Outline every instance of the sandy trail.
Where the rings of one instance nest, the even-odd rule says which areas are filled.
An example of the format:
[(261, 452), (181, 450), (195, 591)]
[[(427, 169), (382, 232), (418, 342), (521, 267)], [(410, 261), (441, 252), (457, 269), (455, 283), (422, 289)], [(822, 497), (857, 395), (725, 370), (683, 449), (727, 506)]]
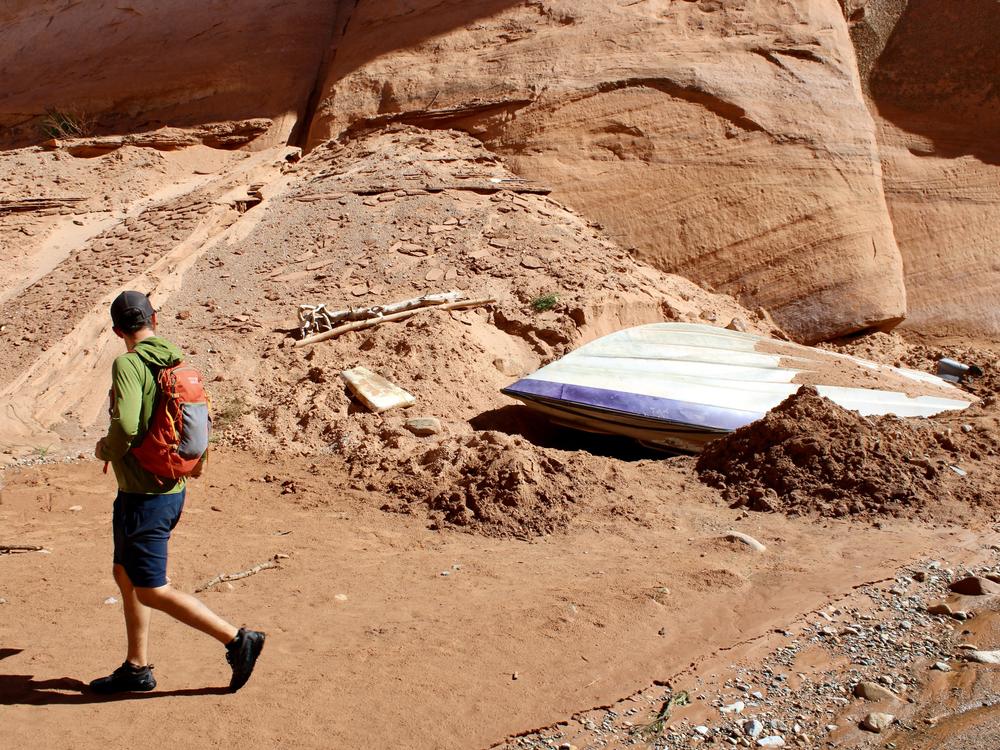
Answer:
[[(906, 561), (927, 555), (962, 554), (979, 544), (974, 532), (893, 522), (881, 529), (757, 514), (738, 522), (736, 512), (713, 502), (712, 491), (679, 475), (669, 492), (638, 489), (645, 510), (640, 518), (625, 518), (614, 511), (619, 492), (611, 492), (574, 521), (568, 532), (526, 542), (429, 531), (414, 518), (380, 513), (378, 495), (330, 489), (347, 486), (342, 467), (332, 459), (260, 458), (226, 452), (215, 457), (210, 477), (193, 486), (185, 517), (176, 532), (170, 574), (175, 585), (189, 591), (219, 572), (243, 569), (280, 551), (291, 556), (280, 570), (268, 570), (203, 597), (221, 614), (268, 631), (268, 646), (252, 682), (238, 696), (219, 694), (229, 677), (218, 645), (160, 616), (154, 618), (152, 655), (160, 687), (152, 695), (102, 702), (79, 692), (79, 684), (112, 669), (122, 657), (121, 608), (101, 603), (117, 593), (109, 575), (111, 482), (93, 461), (8, 471), (0, 505), (1, 543), (42, 544), (52, 552), (0, 557), (1, 702), (10, 746), (80, 747), (133, 745), (154, 736), (161, 745), (268, 747), (485, 747), (596, 705), (605, 705), (765, 634), (825, 605), (861, 583), (883, 579)], [(770, 546), (760, 555), (717, 538), (736, 523)]]

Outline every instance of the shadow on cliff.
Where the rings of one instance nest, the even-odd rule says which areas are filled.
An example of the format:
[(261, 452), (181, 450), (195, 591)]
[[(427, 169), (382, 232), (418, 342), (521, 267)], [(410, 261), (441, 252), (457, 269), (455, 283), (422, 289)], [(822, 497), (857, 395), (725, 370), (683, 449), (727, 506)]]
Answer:
[[(96, 12), (92, 4), (74, 3), (57, 10), (23, 4), (0, 12), (0, 75), (8, 85), (0, 93), (0, 150), (35, 145), (53, 136), (53, 119), (87, 120), (86, 132), (66, 135), (125, 135), (166, 126), (186, 128), (210, 122), (262, 118), (279, 119), (294, 113), (296, 123), (289, 140), (298, 143), (308, 134), (316, 108), (332, 76), (340, 76), (400, 46), (414, 45), (523, 3), (518, 0), (388, 3), (377, 0), (344, 0), (323, 4), (297, 0), (276, 5), (266, 0), (250, 0), (237, 4), (177, 0), (137, 12), (128, 7), (105, 7)], [(337, 54), (362, 17), (370, 19), (361, 42), (351, 41), (349, 57)]]
[[(455, 29), (466, 27), (478, 20), (496, 15), (510, 8), (525, 5), (521, 0), (412, 0), (407, 5), (382, 3), (378, 0), (343, 0), (339, 3), (332, 36), (309, 99), (306, 115), (296, 128), (292, 142), (310, 149), (326, 138), (313, 135), (319, 122), (321, 126), (327, 115), (319, 108), (325, 91), (336, 81), (363, 67), (370, 61), (402, 47), (414, 47), (424, 41), (442, 36)], [(384, 124), (395, 121), (426, 126), (427, 113), (399, 113), (390, 91), (382, 90)], [(447, 127), (478, 109), (493, 109), (493, 104), (473, 105), (470, 111), (443, 112), (438, 116), (430, 115), (429, 119), (436, 122), (436, 127)], [(441, 81), (441, 86), (447, 86), (448, 81)]]
[(916, 144), (910, 148), (913, 153), (954, 158), (970, 154), (987, 163), (1000, 165), (1000, 4), (994, 0), (910, 0), (871, 72), (870, 91), (880, 115), (903, 130), (929, 141), (931, 148)]

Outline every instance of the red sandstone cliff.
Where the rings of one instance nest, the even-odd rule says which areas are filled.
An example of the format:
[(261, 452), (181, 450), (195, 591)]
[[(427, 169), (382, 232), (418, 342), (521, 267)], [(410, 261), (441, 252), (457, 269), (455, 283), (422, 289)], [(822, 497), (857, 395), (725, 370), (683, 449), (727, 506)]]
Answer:
[(840, 0), (762, 2), (751, 0), (653, 0), (622, 5), (591, 0), (426, 0), (262, 3), (249, 2), (26, 2), (18, 0), (0, 9), (0, 140), (10, 145), (33, 137), (48, 108), (87, 112), (99, 132), (114, 133), (263, 117), (274, 123), (255, 147), (296, 139), (309, 144), (398, 121), (468, 131), (504, 157), (520, 174), (549, 183), (560, 198), (592, 218), (641, 258), (767, 309), (801, 340), (815, 340), (907, 319), (906, 325), (932, 333), (1000, 334), (996, 226), (1000, 213), (997, 155), (1000, 6), (989, 0)]

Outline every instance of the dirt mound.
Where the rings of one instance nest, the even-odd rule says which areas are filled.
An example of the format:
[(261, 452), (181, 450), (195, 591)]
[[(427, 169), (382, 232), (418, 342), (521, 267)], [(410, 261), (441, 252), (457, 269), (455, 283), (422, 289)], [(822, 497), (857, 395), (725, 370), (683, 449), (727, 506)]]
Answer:
[[(387, 483), (387, 489), (396, 497), (382, 509), (409, 513), (421, 511), (420, 504), (431, 510), (432, 527), (448, 524), (501, 536), (549, 533), (566, 525), (574, 499), (569, 488), (573, 481), (565, 463), (550, 457), (525, 440), (495, 432), (486, 432), (459, 440), (445, 441), (409, 459), (382, 462), (376, 470), (395, 474)], [(361, 465), (355, 460), (351, 464), (356, 469)]]
[(403, 419), (358, 413), (354, 418), (340, 421), (331, 432), (333, 448), (343, 456), (355, 489), (369, 491), (390, 499), (380, 507), (386, 511), (428, 516), (430, 529), (448, 526), (488, 536), (527, 537), (550, 533), (566, 527), (578, 507), (586, 504), (598, 494), (610, 495), (623, 478), (613, 462), (586, 454), (542, 448), (520, 436), (489, 430), (476, 433), (418, 438), (405, 429)]
[[(943, 507), (960, 513), (959, 505), (988, 506), (994, 510), (1000, 505), (998, 488), (985, 466), (982, 472), (971, 468), (996, 449), (996, 434), (979, 434), (971, 424), (950, 426), (934, 420), (862, 416), (820, 396), (814, 387), (804, 386), (761, 419), (709, 445), (699, 457), (696, 467), (703, 481), (718, 488), (735, 507), (803, 515), (922, 518), (926, 520), (939, 519)], [(979, 474), (978, 482), (967, 479), (971, 473)], [(963, 419), (964, 411), (946, 419)]]

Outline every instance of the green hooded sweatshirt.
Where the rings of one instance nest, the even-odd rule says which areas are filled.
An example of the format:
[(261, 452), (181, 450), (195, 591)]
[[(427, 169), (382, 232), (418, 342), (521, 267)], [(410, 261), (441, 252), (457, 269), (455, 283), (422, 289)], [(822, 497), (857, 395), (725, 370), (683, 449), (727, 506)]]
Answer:
[(116, 357), (112, 369), (112, 407), (109, 431), (103, 441), (100, 458), (112, 463), (119, 488), (123, 492), (143, 494), (173, 494), (184, 490), (185, 481), (160, 478), (142, 468), (129, 450), (146, 432), (155, 406), (157, 393), (156, 379), (149, 367), (160, 368), (177, 364), (183, 360), (183, 352), (171, 342), (154, 335), (137, 343), (133, 351)]

